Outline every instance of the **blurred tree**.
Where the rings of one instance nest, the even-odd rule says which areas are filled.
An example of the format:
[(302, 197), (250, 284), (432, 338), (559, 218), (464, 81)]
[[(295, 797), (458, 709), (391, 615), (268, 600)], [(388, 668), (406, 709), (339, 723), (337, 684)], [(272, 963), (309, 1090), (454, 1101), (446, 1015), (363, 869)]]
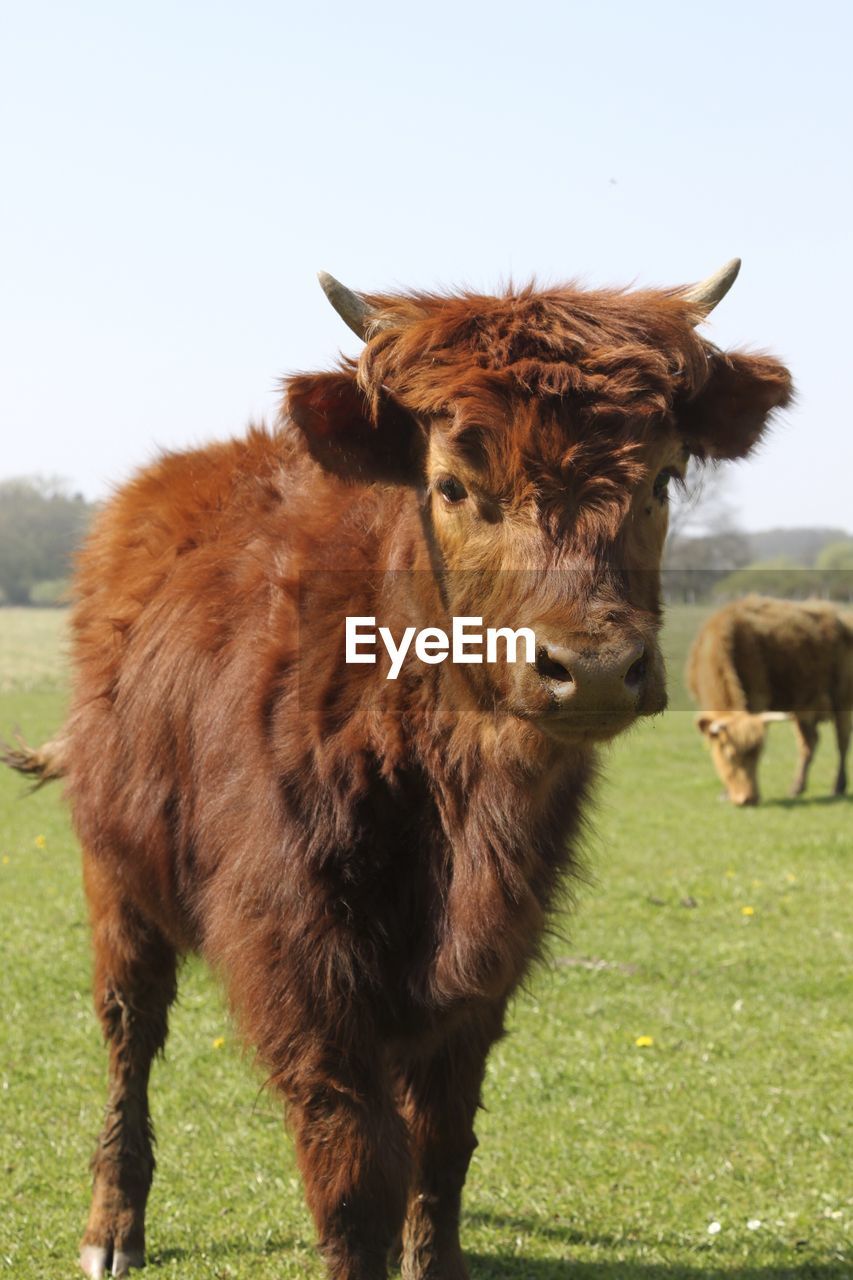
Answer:
[(720, 579), (714, 585), (713, 594), (716, 599), (732, 599), (753, 593), (781, 598), (805, 598), (815, 593), (816, 577), (812, 570), (802, 568), (789, 557), (780, 556), (766, 561), (750, 564)]
[(827, 545), (820, 551), (815, 563), (815, 572), (820, 581), (820, 593), (835, 601), (853, 601), (853, 539), (844, 539)]
[(701, 465), (690, 459), (683, 486), (671, 486), (669, 529), (663, 564), (663, 585), (666, 599), (693, 602), (708, 598), (719, 580), (750, 561), (749, 539), (738, 527), (734, 506), (728, 493), (728, 473), (723, 466)]
[(671, 546), (689, 538), (705, 537), (737, 531), (737, 521), (735, 507), (729, 492), (729, 472), (724, 464), (702, 464), (691, 458), (688, 464), (683, 484), (671, 486), (668, 541)]
[(700, 466), (691, 460), (683, 486), (672, 486), (669, 531), (664, 558), (664, 590), (667, 600), (698, 601), (710, 598), (731, 598), (751, 592), (797, 599), (819, 596), (840, 601), (853, 600), (853, 539), (842, 530), (829, 528), (779, 528), (748, 534), (739, 528), (736, 510), (728, 492), (728, 469), (724, 466)]
[(824, 547), (817, 556), (814, 566), (821, 571), (846, 571), (853, 570), (853, 539), (847, 539), (835, 542)]
[(8, 604), (30, 604), (32, 588), (40, 582), (65, 578), (69, 574), (72, 556), (89, 523), (94, 507), (79, 494), (70, 494), (63, 482), (52, 478), (28, 477), (0, 481), (0, 591)]
[(845, 529), (812, 526), (775, 528), (749, 533), (751, 559), (758, 564), (782, 556), (803, 568), (813, 568), (822, 549), (831, 543), (852, 541), (850, 535)]

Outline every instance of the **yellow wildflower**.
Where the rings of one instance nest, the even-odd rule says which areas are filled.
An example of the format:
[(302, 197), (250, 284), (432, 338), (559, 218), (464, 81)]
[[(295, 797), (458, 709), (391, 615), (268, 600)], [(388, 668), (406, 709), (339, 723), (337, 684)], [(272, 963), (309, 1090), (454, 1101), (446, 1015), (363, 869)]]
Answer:
[(46, 839), (44, 835), (40, 834), (35, 837), (34, 843), (37, 848), (41, 849), (45, 848), (46, 844)]
[(726, 878), (735, 878), (736, 872), (732, 869), (726, 869), (725, 874)]
[(3, 855), (2, 860), (3, 865), (9, 865), (10, 861), (10, 859), (8, 855)]
[(214, 1039), (212, 1043), (214, 1049), (218, 1050), (224, 1046), (225, 1042), (225, 1037), (219, 1036)]
[(797, 878), (794, 874), (790, 873), (786, 873), (785, 878), (787, 882), (791, 884), (795, 883)]
[(636, 1046), (642, 1048), (651, 1047), (654, 1043), (653, 1037), (649, 1035), (641, 1035), (636, 1038), (635, 1043)]
[(741, 913), (743, 916), (750, 917), (754, 915), (754, 907), (750, 906), (743, 906), (741, 909)]

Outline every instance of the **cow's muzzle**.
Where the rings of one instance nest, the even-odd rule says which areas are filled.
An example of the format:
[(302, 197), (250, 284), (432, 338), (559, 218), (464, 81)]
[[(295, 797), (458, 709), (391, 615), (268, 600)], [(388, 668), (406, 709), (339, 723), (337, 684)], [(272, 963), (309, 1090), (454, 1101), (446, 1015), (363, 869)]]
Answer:
[(550, 716), (555, 721), (594, 736), (609, 737), (626, 727), (638, 716), (652, 714), (662, 710), (665, 704), (663, 681), (655, 677), (657, 664), (640, 637), (615, 642), (602, 646), (583, 642), (570, 645), (542, 642), (538, 645), (535, 669), (548, 695)]

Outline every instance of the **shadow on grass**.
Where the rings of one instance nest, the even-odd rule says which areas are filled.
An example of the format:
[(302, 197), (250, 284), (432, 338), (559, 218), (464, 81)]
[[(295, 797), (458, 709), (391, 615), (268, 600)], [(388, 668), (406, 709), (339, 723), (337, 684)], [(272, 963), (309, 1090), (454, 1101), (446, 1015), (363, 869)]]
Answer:
[(770, 799), (762, 801), (763, 807), (772, 808), (794, 809), (800, 807), (846, 805), (853, 803), (853, 795), (838, 795), (826, 794), (824, 795), (804, 795), (796, 797), (789, 797)]
[(800, 1266), (768, 1264), (764, 1266), (748, 1267), (735, 1263), (722, 1268), (709, 1259), (707, 1264), (685, 1266), (679, 1263), (662, 1263), (556, 1261), (537, 1261), (516, 1257), (488, 1256), (470, 1252), (466, 1254), (472, 1280), (843, 1280), (851, 1274), (846, 1264), (803, 1262)]
[[(604, 1259), (589, 1261), (567, 1258), (559, 1260), (535, 1260), (516, 1255), (487, 1254), (465, 1250), (472, 1280), (846, 1280), (851, 1274), (849, 1266), (840, 1261), (826, 1262), (804, 1259), (799, 1265), (794, 1256), (753, 1266), (745, 1266), (740, 1262), (722, 1263), (711, 1256), (688, 1264)], [(624, 1251), (632, 1242), (605, 1235), (585, 1234), (565, 1224), (474, 1211), (465, 1215), (468, 1221), (482, 1226), (527, 1232), (562, 1243), (568, 1255), (574, 1247), (594, 1245), (608, 1249)], [(643, 1246), (639, 1239), (633, 1243)]]
[[(745, 1267), (739, 1263), (721, 1266), (711, 1258), (694, 1264), (633, 1262), (629, 1260), (587, 1262), (576, 1260), (535, 1260), (516, 1255), (487, 1254), (465, 1250), (471, 1280), (843, 1280), (851, 1274), (846, 1264), (808, 1261)], [(218, 1241), (203, 1248), (204, 1255), (214, 1261), (255, 1254), (258, 1259), (265, 1257), (284, 1257), (293, 1250), (304, 1257), (306, 1252), (319, 1264), (319, 1256), (309, 1242), (272, 1238), (259, 1248), (244, 1240)], [(574, 1245), (593, 1244), (616, 1248), (616, 1242), (610, 1238), (585, 1236), (568, 1228), (483, 1214), (468, 1215), (472, 1221), (531, 1231), (562, 1241), (568, 1249)], [(169, 1247), (149, 1253), (148, 1268), (153, 1280), (158, 1265), (193, 1262), (199, 1257), (196, 1250)], [(393, 1267), (389, 1274), (396, 1280), (400, 1272)], [(618, 1247), (624, 1248), (627, 1241), (621, 1240)]]

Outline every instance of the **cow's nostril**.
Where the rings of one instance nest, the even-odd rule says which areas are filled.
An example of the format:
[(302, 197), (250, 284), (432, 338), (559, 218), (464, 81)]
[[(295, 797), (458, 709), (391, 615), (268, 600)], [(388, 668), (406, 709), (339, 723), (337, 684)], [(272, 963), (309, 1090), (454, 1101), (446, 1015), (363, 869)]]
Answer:
[(645, 678), (647, 670), (647, 659), (644, 653), (632, 663), (625, 675), (625, 682), (628, 687), (632, 688), (636, 688), (640, 686)]
[(569, 669), (552, 657), (545, 646), (540, 646), (537, 650), (535, 665), (536, 670), (541, 677), (563, 683), (573, 683), (573, 677)]

